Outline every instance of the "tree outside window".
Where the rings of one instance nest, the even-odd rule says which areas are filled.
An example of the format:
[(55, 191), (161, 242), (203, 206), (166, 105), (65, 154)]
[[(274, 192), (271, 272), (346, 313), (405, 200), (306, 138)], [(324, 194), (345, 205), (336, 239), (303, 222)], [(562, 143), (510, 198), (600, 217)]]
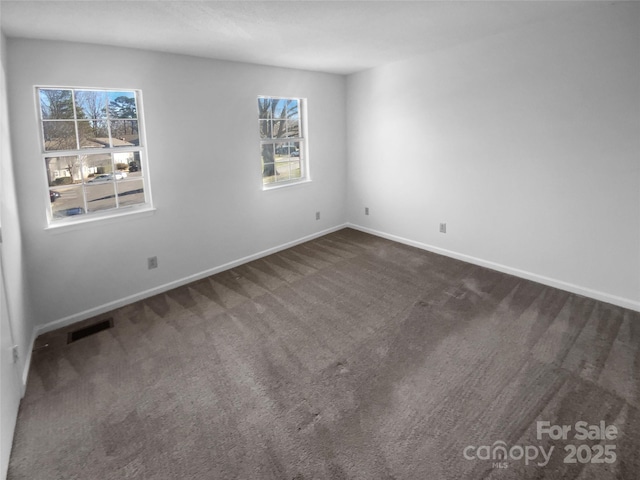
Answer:
[(302, 129), (303, 120), (301, 114), (303, 100), (295, 98), (263, 97), (258, 97), (259, 123), (263, 185), (268, 187), (275, 184), (299, 182), (306, 179), (307, 175), (304, 154), (305, 141)]

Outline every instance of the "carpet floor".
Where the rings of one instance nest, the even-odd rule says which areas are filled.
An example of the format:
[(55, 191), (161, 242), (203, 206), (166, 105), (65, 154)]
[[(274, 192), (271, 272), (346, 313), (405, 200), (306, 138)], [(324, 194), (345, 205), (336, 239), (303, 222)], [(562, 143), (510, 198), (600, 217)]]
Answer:
[[(26, 394), (20, 406), (8, 479), (298, 479), (638, 479), (640, 474), (640, 313), (628, 310), (355, 231), (345, 229), (82, 322), (83, 326), (111, 317), (115, 326), (67, 345), (67, 334), (79, 324), (43, 335), (36, 341)], [(546, 426), (568, 427), (566, 438), (547, 434)]]

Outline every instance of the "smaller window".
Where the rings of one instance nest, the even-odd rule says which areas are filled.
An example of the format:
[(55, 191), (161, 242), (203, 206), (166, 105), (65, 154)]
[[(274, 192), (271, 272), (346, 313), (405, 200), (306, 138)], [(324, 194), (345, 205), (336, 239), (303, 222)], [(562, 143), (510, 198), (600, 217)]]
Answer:
[(79, 219), (102, 214), (122, 213), (124, 209), (146, 207), (150, 206), (145, 156), (145, 146), (141, 141), (140, 92), (131, 90), (86, 89), (63, 87), (37, 88), (37, 99), (39, 106), (43, 161), (47, 178), (49, 194), (49, 215), (50, 223), (72, 222)]
[(303, 113), (304, 104), (302, 99), (292, 98), (266, 97), (260, 96), (258, 100), (259, 115), (258, 115), (260, 139), (263, 186), (268, 187), (276, 185), (300, 182), (308, 178), (305, 141), (303, 128), (304, 124)]

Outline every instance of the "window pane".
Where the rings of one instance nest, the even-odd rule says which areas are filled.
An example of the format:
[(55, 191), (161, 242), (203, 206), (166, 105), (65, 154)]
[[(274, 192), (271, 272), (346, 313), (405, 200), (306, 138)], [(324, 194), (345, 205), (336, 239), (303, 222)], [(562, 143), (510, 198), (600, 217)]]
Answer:
[(111, 175), (111, 179), (104, 180), (99, 182), (90, 182), (85, 187), (85, 191), (87, 199), (87, 206), (88, 212), (92, 212), (116, 208), (115, 185)]
[(302, 177), (301, 164), (299, 160), (290, 163), (290, 174), (292, 179), (298, 179)]
[(111, 118), (126, 119), (137, 119), (137, 108), (135, 92), (131, 91), (119, 91), (117, 92), (108, 92), (109, 102), (109, 114)]
[(119, 153), (115, 153), (114, 157), (116, 164), (124, 162), (124, 163), (128, 163), (128, 168), (127, 170), (129, 177), (141, 177), (143, 173), (142, 170), (142, 164), (140, 154), (140, 152), (129, 152), (123, 154)]
[(284, 142), (277, 144), (275, 149), (276, 157), (276, 161), (288, 161), (290, 156), (295, 152), (298, 147), (296, 142)]
[(45, 157), (45, 163), (48, 179), (49, 186), (54, 186), (67, 185), (81, 182), (82, 178), (81, 173), (82, 171), (80, 162), (77, 156), (63, 156), (61, 157)]
[(94, 183), (92, 184), (108, 182), (113, 180), (113, 167), (111, 154), (106, 153), (104, 154), (95, 154), (82, 156), (83, 162), (83, 177), (87, 183)]
[(290, 163), (288, 162), (278, 162), (280, 163), (276, 163), (276, 181), (285, 181), (290, 179)]
[(267, 119), (271, 118), (271, 98), (258, 98), (259, 119)]
[(40, 89), (39, 93), (41, 110), (43, 119), (74, 119), (73, 106), (72, 90), (54, 89)]
[(128, 179), (126, 180), (121, 180), (117, 182), (117, 189), (119, 206), (125, 206), (145, 203), (143, 180), (139, 179), (133, 180)]
[(276, 99), (272, 99), (272, 103), (273, 119), (287, 119), (287, 99)]
[(109, 137), (106, 120), (78, 120), (78, 131), (80, 143), (80, 148), (102, 148), (109, 147)]
[(276, 160), (280, 160), (282, 156), (288, 155), (289, 151), (289, 144), (287, 143), (279, 143), (275, 145), (275, 152)]
[(288, 100), (287, 107), (287, 118), (291, 120), (299, 120), (299, 103), (297, 99), (290, 99), (292, 100)]
[(103, 91), (89, 90), (75, 90), (75, 99), (77, 107), (77, 118), (88, 119), (106, 119), (108, 103), (107, 92)]
[(83, 189), (82, 185), (68, 185), (66, 186), (61, 186), (50, 189), (51, 204), (52, 212), (54, 218), (62, 218), (72, 216), (85, 214), (83, 194)]
[(293, 147), (291, 150), (290, 155), (291, 157), (300, 158), (301, 156), (301, 143), (299, 142), (293, 142)]
[[(125, 152), (121, 153), (114, 153), (113, 156), (116, 171), (122, 174), (126, 177), (129, 172), (130, 164), (134, 162), (134, 152)], [(117, 181), (120, 178), (116, 178)]]
[(138, 120), (112, 120), (110, 124), (113, 147), (120, 147), (124, 146), (128, 147), (133, 146), (139, 146)]
[(272, 138), (272, 128), (271, 121), (269, 120), (260, 120), (260, 137), (264, 139), (265, 138)]
[(274, 148), (274, 144), (263, 144), (262, 147), (262, 155), (263, 177), (263, 182), (266, 183), (273, 181), (273, 175), (275, 174), (274, 159), (275, 161)]
[(261, 148), (262, 158), (262, 160), (263, 164), (272, 163), (273, 163), (275, 158), (274, 149), (275, 146), (272, 144), (263, 144)]
[(62, 150), (69, 150), (77, 148), (75, 125), (75, 121), (43, 121), (43, 128), (45, 151)]
[(275, 149), (276, 161), (290, 161), (292, 157), (300, 157), (300, 142), (286, 142), (282, 143), (278, 143)]
[(287, 120), (286, 127), (286, 135), (284, 136), (291, 137), (300, 137), (300, 135), (299, 120)]
[(287, 123), (286, 119), (274, 119), (272, 129), (272, 138), (281, 138), (286, 137), (286, 131)]

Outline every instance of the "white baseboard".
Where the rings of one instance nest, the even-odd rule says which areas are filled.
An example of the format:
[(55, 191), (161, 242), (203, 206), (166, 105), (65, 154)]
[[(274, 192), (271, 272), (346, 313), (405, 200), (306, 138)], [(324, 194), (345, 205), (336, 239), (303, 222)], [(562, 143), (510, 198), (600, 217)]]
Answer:
[(207, 277), (272, 254), (342, 229), (348, 227), (347, 223), (335, 226), (248, 256), (197, 273), (144, 291), (88, 309), (84, 311), (35, 327), (26, 357), (22, 376), (23, 386), (23, 395), (26, 388), (27, 378), (31, 360), (31, 355), (36, 338), (41, 334), (76, 323), (144, 299)]
[(379, 231), (358, 225), (349, 223), (348, 227), (367, 233), (411, 246), (432, 252), (505, 273), (563, 290), (636, 311), (640, 311), (640, 302), (591, 289), (559, 280), (482, 259), (427, 244), (384, 232)]

